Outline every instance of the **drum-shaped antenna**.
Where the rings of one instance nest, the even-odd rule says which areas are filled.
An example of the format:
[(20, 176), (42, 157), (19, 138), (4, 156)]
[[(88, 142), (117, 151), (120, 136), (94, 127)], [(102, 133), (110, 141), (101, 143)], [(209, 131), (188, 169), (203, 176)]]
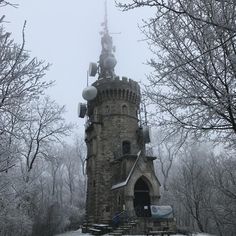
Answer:
[(89, 68), (88, 72), (89, 76), (95, 77), (94, 76), (96, 75), (97, 71), (98, 67), (97, 69), (97, 64), (92, 62), (89, 64)]
[(143, 133), (143, 137), (144, 143), (150, 143), (151, 139), (150, 141), (150, 127), (146, 126), (143, 126), (142, 131)]
[(85, 117), (87, 111), (87, 107), (85, 103), (79, 103), (78, 106), (78, 117), (83, 118)]

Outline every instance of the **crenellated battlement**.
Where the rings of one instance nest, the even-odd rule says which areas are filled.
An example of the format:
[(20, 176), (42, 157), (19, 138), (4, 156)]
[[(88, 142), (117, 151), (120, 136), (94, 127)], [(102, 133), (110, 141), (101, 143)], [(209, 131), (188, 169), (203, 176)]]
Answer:
[(122, 77), (116, 76), (118, 77), (111, 78), (107, 78), (98, 80), (92, 84), (98, 89), (98, 94), (96, 98), (96, 102), (100, 103), (106, 100), (112, 100), (114, 99), (119, 100), (123, 100), (131, 102), (136, 104), (139, 105), (141, 97), (140, 96), (140, 88), (139, 84), (135, 81), (126, 77)]

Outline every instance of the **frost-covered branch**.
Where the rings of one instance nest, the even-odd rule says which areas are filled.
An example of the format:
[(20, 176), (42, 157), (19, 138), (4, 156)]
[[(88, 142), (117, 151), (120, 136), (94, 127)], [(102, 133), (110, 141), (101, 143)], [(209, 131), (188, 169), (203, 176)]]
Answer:
[(153, 122), (172, 130), (184, 130), (188, 133), (194, 134), (198, 138), (203, 135), (209, 135), (214, 141), (226, 143), (230, 145), (235, 145), (236, 125), (236, 92), (235, 88), (236, 82), (236, 36), (235, 32), (236, 12), (236, 1), (205, 1), (199, 0), (195, 1), (175, 0), (163, 1), (155, 0), (149, 1), (130, 1), (123, 6), (125, 10), (143, 6), (149, 6), (156, 9), (155, 15), (148, 19), (144, 19), (144, 26), (140, 28), (146, 37), (148, 44), (154, 56), (147, 63), (153, 68), (153, 72), (148, 77), (148, 83), (145, 87), (145, 95), (152, 108), (156, 108), (152, 116)]

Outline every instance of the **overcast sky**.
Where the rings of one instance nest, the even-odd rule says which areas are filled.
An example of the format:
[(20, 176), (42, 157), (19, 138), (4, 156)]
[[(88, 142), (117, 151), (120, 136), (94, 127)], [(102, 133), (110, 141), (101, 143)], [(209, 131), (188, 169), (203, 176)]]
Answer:
[[(47, 62), (53, 63), (45, 78), (51, 80), (55, 80), (55, 86), (48, 91), (49, 95), (61, 105), (66, 105), (67, 112), (66, 117), (67, 121), (78, 123), (80, 132), (83, 133), (83, 125), (84, 121), (77, 117), (77, 106), (79, 102), (84, 102), (82, 95), (82, 91), (86, 86), (86, 75), (88, 68), (90, 62), (97, 62), (101, 51), (100, 38), (101, 24), (104, 20), (104, 0), (69, 0), (65, 1), (59, 0), (21, 0), (17, 9), (8, 7), (3, 9), (7, 21), (6, 28), (12, 35), (16, 42), (22, 43), (21, 32), (24, 20), (28, 22), (25, 31), (26, 37), (26, 44), (25, 48), (30, 51), (32, 57), (34, 56)], [(143, 37), (137, 25), (142, 23), (142, 18), (147, 18), (151, 13), (149, 9), (140, 9), (127, 12), (122, 12), (116, 8), (113, 0), (108, 0), (108, 23), (109, 29), (112, 34), (114, 44), (116, 48), (115, 56), (118, 62), (115, 71), (117, 75), (129, 77), (137, 81), (143, 81), (150, 70), (151, 69), (143, 63), (151, 56), (147, 44), (142, 41)], [(91, 84), (95, 79), (90, 79)]]

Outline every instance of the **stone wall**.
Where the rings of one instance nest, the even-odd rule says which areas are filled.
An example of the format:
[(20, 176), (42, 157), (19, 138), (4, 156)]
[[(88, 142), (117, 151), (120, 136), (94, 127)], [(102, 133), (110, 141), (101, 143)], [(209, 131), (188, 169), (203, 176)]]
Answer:
[[(115, 190), (111, 190), (113, 185), (126, 180), (136, 160), (139, 151), (144, 149), (144, 145), (138, 138), (139, 122), (138, 118), (140, 99), (140, 88), (137, 82), (125, 78), (119, 79), (118, 77), (114, 79), (101, 79), (96, 81), (93, 85), (97, 88), (98, 92), (97, 97), (88, 103), (88, 121), (86, 127), (86, 140), (88, 152), (87, 159), (87, 171), (88, 181), (86, 209), (88, 222), (96, 223), (109, 223), (116, 213), (125, 209), (133, 210), (133, 187), (138, 178), (144, 174), (151, 184), (152, 194), (152, 199), (156, 200), (159, 196), (159, 183), (155, 176), (152, 161), (148, 160), (143, 156), (140, 160), (139, 169), (136, 169), (128, 185)], [(124, 153), (124, 142), (128, 143), (128, 153)]]

